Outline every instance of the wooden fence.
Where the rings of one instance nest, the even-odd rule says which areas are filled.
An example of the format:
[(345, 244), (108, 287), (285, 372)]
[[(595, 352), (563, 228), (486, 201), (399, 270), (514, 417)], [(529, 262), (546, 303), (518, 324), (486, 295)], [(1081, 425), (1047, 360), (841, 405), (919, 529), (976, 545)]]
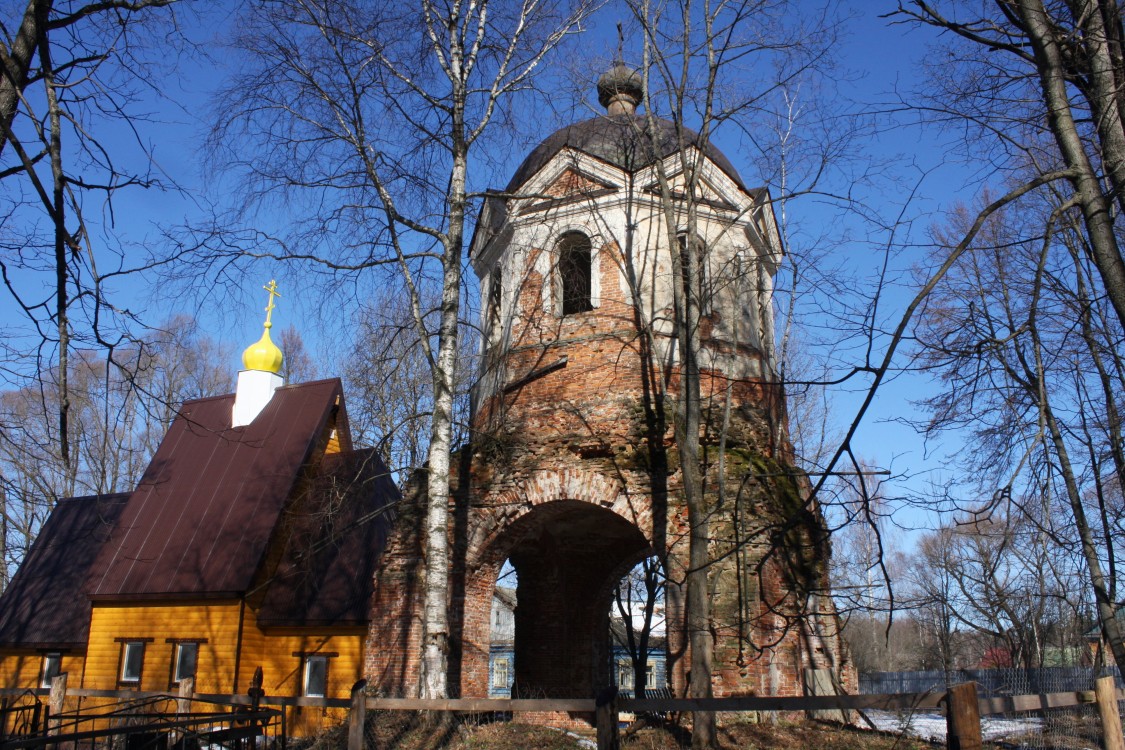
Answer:
[[(350, 698), (335, 699), (286, 697), (262, 695), (218, 695), (191, 693), (178, 696), (181, 700), (219, 700), (240, 705), (329, 707), (349, 709), (349, 750), (364, 750), (364, 726), (367, 710), (401, 711), (440, 711), (462, 713), (561, 712), (586, 714), (595, 716), (599, 750), (616, 750), (619, 746), (619, 713), (666, 713), (704, 711), (729, 712), (837, 712), (842, 717), (855, 710), (870, 709), (893, 711), (936, 711), (946, 714), (948, 745), (952, 750), (978, 750), (982, 745), (980, 719), (982, 715), (1034, 711), (1097, 704), (1107, 750), (1125, 750), (1118, 701), (1125, 700), (1125, 691), (1116, 687), (1113, 676), (1098, 679), (1093, 690), (978, 698), (975, 682), (956, 685), (947, 690), (908, 694), (770, 697), (757, 696), (702, 699), (672, 698), (619, 698), (613, 689), (594, 699), (501, 699), (467, 698), (437, 700), (367, 697), (365, 680), (355, 684)], [(50, 695), (52, 704), (60, 705), (64, 697), (127, 698), (159, 697), (167, 694), (79, 689), (66, 690), (64, 681), (62, 689), (30, 691), (0, 690), (0, 698), (27, 693)]]

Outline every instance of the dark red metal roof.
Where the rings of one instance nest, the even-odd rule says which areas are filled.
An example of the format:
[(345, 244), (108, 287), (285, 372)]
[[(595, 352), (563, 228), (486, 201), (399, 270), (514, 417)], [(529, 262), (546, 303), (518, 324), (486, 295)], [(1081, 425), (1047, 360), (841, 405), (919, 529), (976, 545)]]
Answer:
[(59, 502), (41, 529), (30, 551), (0, 599), (0, 645), (45, 649), (85, 648), (92, 607), (83, 590), (92, 565), (101, 551), (129, 497), (125, 493), (68, 499)]
[(283, 513), (280, 526), (285, 538), (276, 541), (284, 546), (283, 557), (273, 576), (261, 585), (266, 593), (257, 617), (261, 627), (362, 624), (367, 621), (376, 563), (385, 543), (399, 493), (385, 465), (374, 449), (325, 456), (316, 475)]
[(343, 394), (338, 379), (280, 387), (251, 425), (231, 428), (232, 395), (186, 402), (167, 433), (92, 570), (87, 589), (90, 598), (237, 596), (249, 591), (282, 512)]

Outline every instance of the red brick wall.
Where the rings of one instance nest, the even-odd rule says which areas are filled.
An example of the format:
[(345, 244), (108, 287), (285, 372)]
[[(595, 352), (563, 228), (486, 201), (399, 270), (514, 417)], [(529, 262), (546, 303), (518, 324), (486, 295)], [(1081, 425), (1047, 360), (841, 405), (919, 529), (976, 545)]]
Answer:
[[(672, 437), (673, 400), (679, 385), (675, 370), (643, 359), (644, 343), (618, 278), (620, 259), (613, 245), (602, 249), (600, 307), (564, 318), (541, 309), (542, 276), (533, 269), (537, 253), (528, 253), (529, 269), (518, 292), (520, 324), (512, 333), (507, 352), (490, 360), (506, 384), (527, 381), (482, 400), (474, 421), (474, 436), (456, 476), (451, 537), (455, 546), (452, 601), (451, 692), (467, 696), (486, 696), (492, 590), (502, 562), (510, 557), (519, 574), (515, 671), (517, 690), (528, 696), (588, 696), (610, 680), (605, 644), (610, 593), (623, 570), (650, 553), (668, 556), (672, 576), (681, 575), (687, 556), (687, 524), (679, 496), (678, 457)], [(804, 668), (840, 666), (842, 658), (830, 602), (810, 595), (826, 587), (826, 548), (817, 511), (801, 500), (801, 480), (785, 478), (792, 459), (780, 389), (760, 380), (731, 381), (721, 372), (704, 372), (702, 387), (707, 424), (704, 434), (714, 564), (709, 572), (715, 645), (713, 686), (716, 695), (802, 693)], [(409, 694), (416, 689), (421, 557), (415, 495), (409, 498), (378, 578), (366, 661), (368, 680), (385, 694)], [(687, 664), (682, 607), (673, 581), (668, 594), (669, 673), (678, 692), (685, 686)], [(719, 435), (728, 391), (731, 404), (720, 477)], [(665, 431), (654, 435), (652, 420), (664, 419)], [(565, 366), (534, 375), (566, 356)], [(666, 393), (664, 405), (650, 397), (654, 390)], [(748, 349), (739, 356), (763, 358)]]

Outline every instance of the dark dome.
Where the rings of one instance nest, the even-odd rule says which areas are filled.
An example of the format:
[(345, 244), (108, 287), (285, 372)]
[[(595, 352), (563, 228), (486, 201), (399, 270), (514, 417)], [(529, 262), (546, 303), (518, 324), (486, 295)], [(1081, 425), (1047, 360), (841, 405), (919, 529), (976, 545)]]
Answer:
[[(679, 147), (675, 125), (670, 121), (658, 117), (650, 131), (648, 117), (641, 115), (597, 116), (565, 127), (546, 138), (519, 166), (505, 191), (511, 193), (516, 191), (562, 149), (568, 147), (593, 156), (630, 172), (634, 172), (676, 152)], [(735, 168), (725, 156), (709, 142), (702, 143), (699, 134), (689, 129), (684, 129), (683, 134), (688, 145), (695, 145), (742, 189), (746, 188)]]

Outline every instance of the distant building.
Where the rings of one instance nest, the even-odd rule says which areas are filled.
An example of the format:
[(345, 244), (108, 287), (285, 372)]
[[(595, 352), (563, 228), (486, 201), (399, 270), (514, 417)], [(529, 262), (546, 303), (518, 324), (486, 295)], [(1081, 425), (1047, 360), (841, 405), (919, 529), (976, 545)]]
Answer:
[(516, 591), (513, 587), (498, 586), (493, 591), (491, 638), (489, 668), (489, 697), (502, 698), (512, 697), (512, 688), (514, 680), (514, 648)]
[[(1082, 658), (1083, 662), (1098, 666), (1116, 666), (1116, 660), (1112, 649), (1104, 637), (1100, 624), (1096, 624), (1083, 635), (1086, 645), (1086, 652)], [(1117, 606), (1115, 618), (1120, 621), (1125, 621), (1125, 601)]]
[[(497, 585), (493, 594), (488, 697), (493, 698), (521, 697), (512, 695), (514, 676), (514, 652), (516, 588)], [(632, 692), (634, 684), (634, 672), (623, 621), (619, 618), (613, 618), (610, 622), (612, 646), (610, 659), (613, 684), (624, 690)], [(668, 687), (664, 635), (662, 629), (651, 634), (648, 651), (645, 689), (660, 689)]]

